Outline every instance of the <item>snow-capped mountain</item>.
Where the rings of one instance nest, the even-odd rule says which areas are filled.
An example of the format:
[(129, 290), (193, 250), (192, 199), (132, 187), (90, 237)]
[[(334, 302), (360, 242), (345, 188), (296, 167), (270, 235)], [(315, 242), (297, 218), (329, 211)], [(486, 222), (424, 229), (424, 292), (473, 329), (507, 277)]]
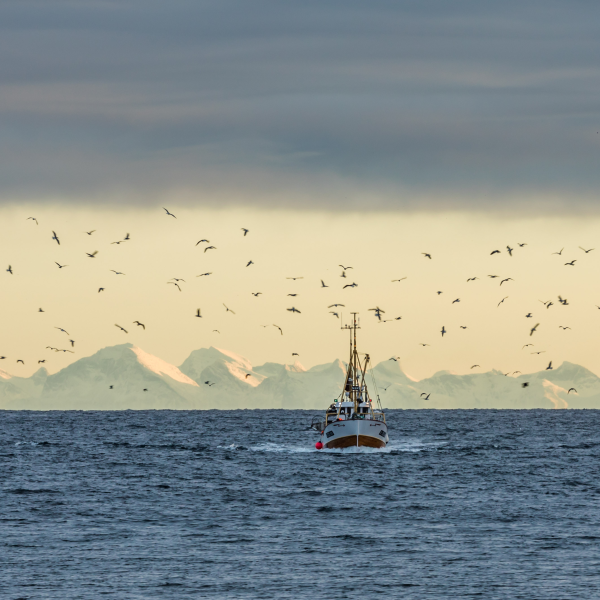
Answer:
[[(103, 349), (91, 356), (81, 359), (51, 376), (42, 368), (30, 378), (15, 377), (0, 370), (0, 408), (45, 410), (199, 409), (272, 408), (323, 410), (341, 393), (346, 365), (340, 360), (306, 369), (298, 361), (291, 365), (272, 363), (254, 366), (245, 358), (228, 351), (211, 347), (193, 351), (179, 368), (130, 344), (124, 344)], [(584, 367), (566, 362), (553, 370), (512, 377), (495, 370), (483, 373), (455, 374), (443, 370), (419, 382), (407, 375), (395, 359), (378, 363), (373, 369), (378, 386), (370, 385), (371, 396), (380, 398), (385, 408), (600, 408), (600, 378)]]

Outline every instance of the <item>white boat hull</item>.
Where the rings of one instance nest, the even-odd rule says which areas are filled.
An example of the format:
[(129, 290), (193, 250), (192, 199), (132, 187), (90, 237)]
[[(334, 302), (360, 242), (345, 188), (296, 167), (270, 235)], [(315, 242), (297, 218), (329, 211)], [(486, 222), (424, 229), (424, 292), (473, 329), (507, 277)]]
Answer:
[(324, 447), (330, 449), (352, 447), (363, 447), (381, 448), (385, 447), (389, 440), (386, 423), (380, 421), (365, 419), (351, 420), (336, 421), (326, 426), (322, 433), (321, 440)]

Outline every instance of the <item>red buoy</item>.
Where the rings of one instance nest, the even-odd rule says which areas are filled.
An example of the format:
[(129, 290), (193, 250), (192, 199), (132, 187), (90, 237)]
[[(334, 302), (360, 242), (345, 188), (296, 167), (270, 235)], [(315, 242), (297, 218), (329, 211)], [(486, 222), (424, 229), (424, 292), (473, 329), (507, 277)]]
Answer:
[(323, 448), (323, 444), (319, 441), (315, 444), (315, 448), (318, 450), (322, 449)]

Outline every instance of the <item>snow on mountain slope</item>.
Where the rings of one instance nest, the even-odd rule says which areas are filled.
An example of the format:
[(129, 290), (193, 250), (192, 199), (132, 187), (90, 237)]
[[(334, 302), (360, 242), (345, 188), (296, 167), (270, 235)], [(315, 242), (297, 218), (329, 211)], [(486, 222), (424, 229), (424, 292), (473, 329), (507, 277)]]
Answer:
[(72, 409), (115, 410), (131, 408), (191, 408), (199, 399), (198, 386), (175, 367), (138, 349), (130, 343), (106, 348), (89, 357), (83, 358), (47, 378), (39, 397), (17, 403), (19, 408), (46, 409)]
[[(341, 392), (347, 365), (338, 360), (306, 370), (298, 361), (291, 365), (268, 363), (254, 368), (245, 357), (212, 347), (193, 351), (179, 369), (129, 343), (102, 349), (92, 356), (80, 359), (50, 377), (44, 368), (29, 378), (15, 377), (0, 371), (0, 407), (15, 409), (144, 409), (157, 408), (190, 409), (279, 408), (324, 410)], [(600, 408), (600, 378), (586, 368), (566, 362), (552, 370), (510, 377), (495, 370), (483, 373), (454, 374), (448, 371), (440, 371), (418, 382), (405, 374), (397, 361), (387, 360), (374, 367), (380, 397), (384, 408)], [(376, 398), (376, 390), (368, 377), (371, 397)]]
[(47, 370), (42, 367), (35, 374), (28, 378), (17, 377), (9, 374), (4, 371), (0, 371), (0, 408), (7, 408), (10, 402), (16, 401), (40, 395), (45, 382), (48, 376)]

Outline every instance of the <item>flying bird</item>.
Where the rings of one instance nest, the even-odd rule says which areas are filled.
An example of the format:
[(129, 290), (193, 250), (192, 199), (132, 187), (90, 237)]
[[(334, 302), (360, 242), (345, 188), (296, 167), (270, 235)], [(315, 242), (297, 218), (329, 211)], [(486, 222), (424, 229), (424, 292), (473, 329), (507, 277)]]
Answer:
[(495, 250), (491, 252), (490, 255), (499, 254), (500, 254), (500, 250)]
[(233, 310), (229, 309), (223, 302), (223, 306), (226, 308), (226, 312), (232, 312), (232, 314), (236, 314)]
[(44, 360), (38, 360), (38, 364), (43, 363), (47, 362)]
[(167, 284), (172, 284), (176, 286), (181, 293), (181, 289), (178, 283), (172, 281), (168, 281), (170, 282), (167, 282)]
[(564, 247), (558, 252), (553, 252), (552, 254), (562, 255), (562, 253), (564, 249)]
[(418, 344), (424, 347), (426, 346), (430, 346), (429, 344), (423, 343)]
[(533, 346), (533, 344), (526, 344), (522, 346), (522, 349), (524, 349), (524, 348), (529, 346)]
[(23, 360), (22, 359), (18, 359), (16, 362), (18, 363), (22, 363), (23, 365), (25, 364)]
[(214, 246), (207, 246), (204, 250), (204, 254), (207, 250), (212, 249), (218, 249)]
[(341, 304), (334, 304), (329, 306), (328, 307), (328, 308), (337, 307), (345, 307), (345, 305)]
[(565, 263), (565, 266), (574, 266), (574, 264), (576, 261), (576, 259), (575, 259), (570, 262)]
[(12, 275), (13, 273), (13, 271), (11, 266), (10, 264), (6, 270), (8, 272)]
[(333, 314), (336, 318), (339, 318), (339, 314), (338, 313), (333, 311), (328, 311), (331, 313), (329, 314)]
[(164, 211), (165, 209), (166, 215), (171, 216), (174, 218), (176, 218), (176, 216), (168, 211), (167, 209), (163, 207)]
[(460, 298), (458, 298), (456, 299), (452, 302), (452, 304), (460, 302)]
[(293, 354), (292, 352), (292, 356), (299, 356), (299, 354), (294, 352)]
[(460, 328), (463, 329), (467, 329), (467, 326), (462, 326), (461, 324)]
[(441, 333), (442, 337), (448, 332), (446, 331), (444, 325), (441, 330)]
[(70, 342), (72, 347), (74, 347), (75, 343), (75, 340), (70, 339), (69, 342)]
[(285, 310), (295, 313), (301, 314), (301, 311), (300, 311), (294, 307), (292, 307)]
[(496, 278), (500, 276), (497, 275), (488, 275), (489, 278)]
[(246, 379), (252, 375), (248, 373), (248, 374), (245, 375), (245, 379)]
[(249, 231), (249, 230), (245, 228), (241, 228), (241, 229), (244, 233), (244, 237), (246, 236)]
[(254, 264), (252, 260), (251, 260), (246, 264), (246, 268), (247, 267), (251, 265)]
[(594, 248), (589, 249), (587, 250), (580, 246), (578, 247), (583, 250), (586, 254), (594, 250)]
[(205, 381), (204, 383), (210, 387), (210, 386), (215, 385), (216, 382)]
[(509, 297), (505, 297), (498, 303), (497, 307), (498, 307)]
[(286, 277), (286, 279), (290, 280), (294, 280), (294, 281), (299, 279), (303, 279), (305, 277)]
[(533, 315), (531, 313), (527, 313), (529, 314), (525, 315), (526, 318), (532, 318)]
[(510, 248), (507, 244), (507, 248), (506, 246), (507, 251), (512, 258), (512, 256), (513, 248)]
[(329, 286), (325, 284), (323, 280), (321, 278), (321, 286), (322, 288), (326, 288), (329, 287)]
[(504, 279), (500, 282), (500, 287), (504, 282), (513, 281), (513, 279), (511, 278), (506, 278)]
[(282, 336), (283, 335), (283, 331), (282, 331), (281, 327), (278, 326), (274, 324), (272, 325), (277, 328), (280, 332)]
[(58, 243), (56, 244), (60, 245), (60, 241), (55, 231), (52, 231), (53, 235), (51, 239), (53, 239)]
[(533, 352), (530, 354), (535, 355), (533, 354), (538, 355), (542, 353), (544, 353), (547, 351), (535, 351), (537, 352)]
[(110, 269), (112, 270), (109, 271), (113, 272), (117, 275), (121, 274), (124, 275), (126, 275), (122, 272), (119, 272), (115, 270)]
[(474, 277), (467, 279), (467, 282), (473, 281), (478, 279), (478, 277)]
[(341, 265), (338, 265), (344, 269), (344, 271), (348, 269), (353, 269), (353, 267), (349, 266), (347, 267), (343, 265), (339, 264)]
[(289, 293), (291, 294), (287, 294), (287, 296), (295, 297), (299, 294), (295, 293)]
[(42, 312), (46, 312), (41, 308), (40, 309), (39, 307), (38, 312), (44, 313)]
[(523, 388), (529, 387), (529, 382), (523, 382), (521, 385), (522, 389)]
[(96, 230), (92, 230), (90, 231), (83, 232), (91, 236)]
[(201, 311), (200, 307), (199, 309), (198, 307), (195, 317), (200, 318), (202, 318)]
[(97, 256), (98, 251), (97, 250), (92, 253), (86, 253), (87, 256), (91, 258), (95, 258), (96, 254)]
[(432, 256), (428, 253), (421, 253), (421, 254), (430, 259), (432, 259)]
[(552, 361), (551, 360), (546, 368), (546, 370), (551, 370), (553, 369), (552, 365)]
[(60, 268), (58, 269), (61, 269), (68, 266), (69, 265), (61, 265), (57, 262), (55, 260), (55, 264)]
[(130, 238), (130, 234), (128, 233), (126, 233), (126, 235), (124, 239), (122, 240), (124, 241), (128, 241), (132, 238)]
[(572, 387), (568, 390), (568, 394), (572, 391), (576, 393), (578, 393), (576, 389), (573, 387)]
[(129, 332), (121, 326), (117, 324), (115, 324), (115, 326), (127, 334)]
[(358, 286), (359, 285), (353, 282), (352, 284), (348, 284), (344, 286), (343, 287), (344, 290), (346, 288), (349, 287), (353, 288)]
[(541, 323), (537, 323), (532, 329), (531, 327), (530, 334), (530, 338), (533, 334), (537, 329), (540, 324)]
[(474, 365), (470, 367), (472, 369), (478, 367), (480, 368), (480, 365)]
[(58, 327), (53, 327), (55, 328), (62, 332), (67, 333), (65, 334), (70, 335), (67, 331), (62, 328)]
[(392, 282), (401, 282), (403, 280), (407, 279), (407, 277), (404, 277), (400, 279), (392, 280)]
[(571, 328), (567, 326), (560, 326), (558, 327), (564, 330), (570, 329), (568, 330), (572, 329)]
[(29, 217), (25, 220), (34, 220), (36, 224), (36, 225), (40, 225), (39, 224), (36, 218), (34, 217)]
[(254, 296), (257, 297), (263, 293), (260, 292), (256, 292), (258, 293), (250, 293)]
[(132, 322), (138, 326), (141, 326), (145, 331), (145, 325), (142, 323), (138, 321), (136, 321)]
[[(425, 401), (429, 400), (430, 394), (431, 393), (427, 394), (425, 392), (421, 393), (421, 399)], [(425, 396), (425, 398), (422, 397)]]
[(200, 240), (195, 244), (196, 246), (200, 244), (201, 243), (210, 243), (210, 241), (206, 239), (201, 239), (203, 240)]
[(208, 276), (212, 274), (212, 272), (206, 272), (208, 273), (204, 273), (196, 276), (197, 277)]
[(101, 287), (98, 289), (98, 293), (99, 293), (105, 290), (105, 288)]

